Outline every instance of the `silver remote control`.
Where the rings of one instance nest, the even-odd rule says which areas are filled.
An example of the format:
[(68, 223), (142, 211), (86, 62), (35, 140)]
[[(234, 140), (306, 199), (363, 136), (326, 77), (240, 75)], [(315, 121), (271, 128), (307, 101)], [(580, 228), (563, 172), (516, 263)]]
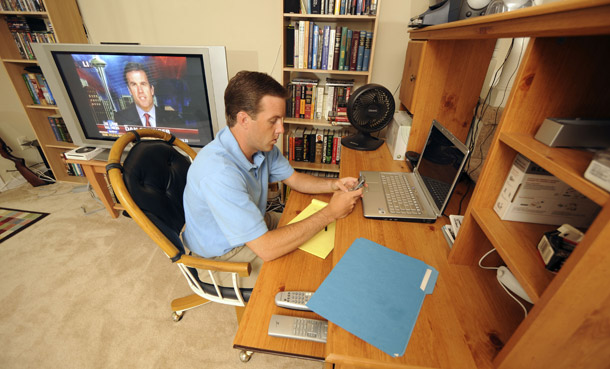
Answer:
[(312, 341), (317, 342), (326, 343), (328, 327), (328, 321), (280, 315), (272, 315), (268, 330), (268, 334), (271, 336), (286, 338)]
[(295, 310), (312, 311), (305, 305), (313, 294), (313, 292), (297, 291), (283, 291), (277, 293), (275, 297), (275, 302), (277, 306)]

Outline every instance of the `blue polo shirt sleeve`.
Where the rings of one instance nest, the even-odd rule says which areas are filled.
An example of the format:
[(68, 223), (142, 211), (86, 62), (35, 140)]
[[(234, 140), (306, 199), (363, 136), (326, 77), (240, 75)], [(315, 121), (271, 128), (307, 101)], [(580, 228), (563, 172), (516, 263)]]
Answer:
[(248, 192), (246, 181), (239, 172), (231, 168), (208, 177), (200, 185), (200, 189), (219, 228), (232, 248), (240, 246), (263, 235), (268, 231), (263, 216)]
[(270, 164), (269, 173), (269, 183), (273, 183), (275, 182), (282, 181), (290, 177), (294, 172), (294, 168), (290, 164), (288, 160), (284, 157), (277, 146), (274, 146), (273, 150), (269, 154), (267, 158)]

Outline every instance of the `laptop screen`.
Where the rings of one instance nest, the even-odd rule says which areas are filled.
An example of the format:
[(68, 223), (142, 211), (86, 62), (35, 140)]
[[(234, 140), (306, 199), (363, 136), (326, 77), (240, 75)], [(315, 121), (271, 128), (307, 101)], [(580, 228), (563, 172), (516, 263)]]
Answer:
[(448, 200), (454, 185), (455, 184), (464, 165), (468, 152), (467, 148), (454, 136), (446, 129), (440, 125), (437, 121), (433, 121), (427, 142), (417, 166), (417, 171), (430, 194), (437, 208), (442, 212)]

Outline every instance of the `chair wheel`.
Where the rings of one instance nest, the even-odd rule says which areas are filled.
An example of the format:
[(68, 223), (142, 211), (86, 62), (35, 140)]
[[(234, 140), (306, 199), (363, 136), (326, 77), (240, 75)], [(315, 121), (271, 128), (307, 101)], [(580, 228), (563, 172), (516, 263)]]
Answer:
[(173, 312), (172, 314), (172, 318), (174, 322), (178, 322), (182, 319), (183, 315), (183, 313)]
[(251, 359), (253, 352), (249, 351), (242, 350), (239, 355), (240, 361), (246, 363)]

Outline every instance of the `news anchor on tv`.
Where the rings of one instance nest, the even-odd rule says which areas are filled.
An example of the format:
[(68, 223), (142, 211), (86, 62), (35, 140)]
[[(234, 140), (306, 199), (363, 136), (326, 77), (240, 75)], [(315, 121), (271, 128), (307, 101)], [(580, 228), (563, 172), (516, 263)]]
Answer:
[(185, 122), (178, 112), (167, 106), (157, 108), (154, 104), (154, 86), (150, 83), (146, 67), (140, 63), (130, 62), (125, 65), (123, 75), (128, 88), (133, 99), (134, 103), (119, 111), (115, 112), (114, 117), (114, 121), (120, 125), (128, 125), (148, 127), (185, 127)]

